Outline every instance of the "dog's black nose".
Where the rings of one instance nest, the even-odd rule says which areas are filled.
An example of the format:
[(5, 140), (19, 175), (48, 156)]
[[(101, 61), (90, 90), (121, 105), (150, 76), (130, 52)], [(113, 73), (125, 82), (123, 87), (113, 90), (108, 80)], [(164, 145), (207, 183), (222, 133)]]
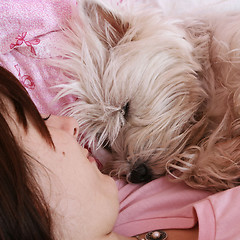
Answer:
[(133, 169), (130, 175), (129, 180), (132, 183), (138, 183), (147, 182), (151, 180), (151, 173), (145, 164), (140, 164), (140, 165)]

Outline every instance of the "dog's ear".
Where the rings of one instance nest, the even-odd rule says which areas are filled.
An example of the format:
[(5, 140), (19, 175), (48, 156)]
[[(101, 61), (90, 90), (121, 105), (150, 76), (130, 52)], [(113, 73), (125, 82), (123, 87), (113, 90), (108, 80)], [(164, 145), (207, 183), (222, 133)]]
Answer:
[(116, 46), (118, 43), (123, 37), (127, 31), (129, 27), (129, 23), (123, 21), (122, 17), (118, 14), (114, 12), (114, 10), (107, 6), (105, 6), (101, 3), (95, 0), (83, 0), (82, 5), (85, 15), (88, 19), (91, 27), (95, 32), (100, 40), (101, 40), (106, 47), (109, 48)]

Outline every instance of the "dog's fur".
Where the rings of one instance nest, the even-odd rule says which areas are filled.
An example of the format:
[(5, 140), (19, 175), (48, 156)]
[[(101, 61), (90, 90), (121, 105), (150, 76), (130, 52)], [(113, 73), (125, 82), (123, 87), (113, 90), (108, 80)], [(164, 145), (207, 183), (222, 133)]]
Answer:
[(134, 8), (117, 6), (116, 8), (96, 1), (82, 0), (65, 30), (66, 40), (61, 53), (64, 57), (58, 60), (58, 64), (69, 78), (68, 82), (62, 85), (58, 98), (73, 93), (79, 100), (66, 106), (65, 113), (77, 118), (82, 134), (82, 144), (88, 143), (96, 148), (101, 146), (111, 148), (112, 158), (106, 165), (103, 171), (112, 175), (125, 178), (130, 182), (149, 181), (168, 173), (196, 188), (218, 191), (233, 187), (240, 184), (240, 117), (240, 14), (213, 15), (213, 13), (200, 16), (168, 17), (160, 9), (142, 6), (135, 3)]

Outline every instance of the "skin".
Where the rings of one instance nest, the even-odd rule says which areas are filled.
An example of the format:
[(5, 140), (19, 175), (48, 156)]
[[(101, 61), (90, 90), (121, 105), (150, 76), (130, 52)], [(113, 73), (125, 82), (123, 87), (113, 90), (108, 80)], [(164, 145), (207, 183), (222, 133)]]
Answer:
[[(51, 116), (46, 122), (48, 128), (52, 137), (56, 150), (54, 151), (46, 146), (35, 134), (33, 129), (31, 134), (27, 134), (27, 146), (30, 152), (35, 152), (36, 159), (48, 169), (48, 178), (45, 173), (41, 171), (40, 179), (42, 182), (42, 188), (45, 193), (56, 216), (57, 222), (57, 226), (61, 226), (62, 232), (58, 234), (65, 239), (79, 239), (79, 235), (83, 239), (94, 239), (101, 235), (102, 237), (111, 232), (118, 212), (118, 200), (117, 189), (114, 181), (109, 177), (102, 174), (98, 169), (95, 161), (90, 156), (87, 150), (81, 147), (76, 140), (77, 132), (77, 122), (72, 118)], [(114, 210), (109, 212), (109, 207)], [(105, 222), (102, 221), (104, 215)], [(38, 149), (34, 148), (39, 145)]]
[[(14, 119), (17, 119), (11, 104), (5, 103), (9, 105), (10, 113), (9, 124), (15, 136), (19, 139), (19, 143), (33, 158), (32, 166), (33, 172), (39, 184), (50, 207), (54, 221), (54, 229), (57, 239), (67, 239), (76, 240), (81, 238), (83, 240), (91, 239), (106, 240), (136, 240), (135, 236), (131, 238), (118, 235), (112, 231), (118, 215), (119, 204), (117, 186), (112, 178), (100, 172), (94, 159), (87, 150), (81, 147), (76, 140), (78, 133), (78, 124), (75, 119), (67, 117), (52, 116), (45, 121), (55, 146), (55, 150), (42, 138), (36, 130), (30, 120), (27, 133)], [(198, 239), (198, 226), (188, 230), (166, 230), (168, 236), (168, 240), (176, 240), (180, 239), (191, 240)], [(141, 237), (145, 236), (142, 233)]]

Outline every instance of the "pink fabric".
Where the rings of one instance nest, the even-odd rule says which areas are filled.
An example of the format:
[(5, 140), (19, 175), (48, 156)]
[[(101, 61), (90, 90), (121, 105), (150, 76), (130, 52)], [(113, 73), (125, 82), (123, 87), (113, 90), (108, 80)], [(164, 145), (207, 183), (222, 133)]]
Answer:
[[(69, 16), (70, 10), (69, 0), (50, 0), (52, 1), (43, 0), (1, 0), (0, 11), (1, 12), (0, 19), (1, 32), (0, 51), (2, 54), (7, 53), (14, 46), (11, 44), (16, 44), (16, 38), (19, 36), (23, 36), (23, 33), (27, 33), (27, 38), (31, 41), (37, 37), (53, 31), (60, 30), (58, 25), (62, 23), (65, 18)], [(36, 45), (40, 43), (38, 42), (31, 44)]]
[(240, 230), (239, 223), (240, 209), (239, 205), (240, 193), (240, 187), (236, 187), (232, 189), (213, 195), (209, 192), (191, 189), (183, 183), (176, 183), (168, 180), (166, 176), (143, 185), (128, 184), (118, 179), (117, 184), (119, 189), (120, 209), (120, 213), (115, 226), (115, 231), (126, 236), (131, 236), (153, 230), (160, 229), (169, 229), (173, 228), (186, 229), (194, 226), (198, 221), (199, 227), (199, 240), (224, 240), (228, 239), (235, 240), (240, 240)]
[(240, 193), (240, 187), (235, 187), (235, 188), (213, 195), (201, 201), (194, 204), (194, 207), (197, 213), (199, 224), (199, 230), (200, 228), (199, 236), (199, 240), (224, 240), (228, 239), (235, 240), (240, 240), (240, 227), (239, 223), (240, 209), (239, 205)]
[(71, 4), (75, 4), (75, 0), (4, 0), (0, 2), (0, 61), (1, 65), (13, 73), (21, 82), (25, 86), (40, 112), (45, 113), (59, 114), (64, 102), (74, 100), (70, 97), (57, 102), (53, 101), (57, 91), (51, 88), (56, 82), (60, 83), (65, 79), (60, 75), (58, 70), (48, 66), (47, 61), (51, 56), (55, 45), (61, 38), (60, 26), (71, 14)]
[(120, 213), (115, 226), (115, 231), (124, 235), (131, 236), (156, 229), (187, 228), (191, 228), (196, 224), (197, 220), (193, 206), (194, 203), (209, 196), (211, 193), (192, 189), (183, 183), (169, 181), (167, 177), (162, 177), (162, 178), (155, 180), (144, 185), (138, 184), (127, 184), (119, 180), (117, 183), (119, 189)]

